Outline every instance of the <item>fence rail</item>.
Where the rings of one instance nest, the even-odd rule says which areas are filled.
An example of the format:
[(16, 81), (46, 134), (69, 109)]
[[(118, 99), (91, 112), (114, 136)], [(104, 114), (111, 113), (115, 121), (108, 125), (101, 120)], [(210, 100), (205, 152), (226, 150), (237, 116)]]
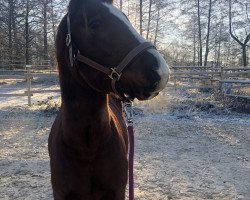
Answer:
[(27, 82), (25, 89), (27, 89), (22, 93), (0, 93), (0, 97), (25, 97), (25, 95), (28, 99), (28, 105), (31, 106), (31, 98), (34, 94), (49, 93), (54, 93), (60, 92), (60, 90), (54, 89), (42, 89), (36, 90), (32, 89), (32, 81), (34, 77), (34, 76), (45, 75), (58, 75), (58, 74), (54, 72), (46, 73), (39, 73), (33, 72), (31, 71), (32, 67), (31, 65), (26, 65), (26, 69), (21, 71), (22, 73), (23, 71), (23, 75), (13, 75), (15, 72), (19, 73), (20, 71), (20, 70), (15, 71), (11, 70), (5, 70), (1, 71), (0, 69), (0, 72), (8, 73), (12, 73), (12, 74), (12, 75), (0, 75), (0, 80), (7, 80), (11, 79), (16, 80), (23, 80)]
[[(192, 67), (194, 66), (176, 66), (172, 68), (172, 78), (174, 82), (175, 89), (177, 88), (178, 82), (184, 83), (188, 81), (188, 84), (181, 88), (186, 90), (193, 89), (212, 89), (216, 88), (222, 91), (226, 91), (226, 93), (221, 92), (223, 96), (230, 97), (244, 98), (249, 99), (249, 95), (237, 94), (233, 93), (236, 89), (240, 90), (241, 89), (250, 87), (250, 67), (231, 67), (226, 68), (222, 67), (219, 68), (198, 66)], [(194, 82), (197, 84), (195, 85), (189, 82)], [(229, 86), (231, 88), (225, 88)]]
[[(0, 72), (2, 68), (2, 70), (11, 69), (11, 70), (24, 69), (26, 68), (26, 62), (23, 60), (0, 60)], [(35, 61), (31, 64), (32, 68), (43, 69), (49, 69), (50, 71), (54, 70), (52, 68), (52, 64), (50, 60), (41, 60), (39, 61)]]
[(250, 67), (246, 67), (232, 68), (233, 67), (228, 68), (220, 67), (221, 68), (216, 67), (216, 68), (211, 67), (197, 66), (176, 66), (172, 67), (172, 80), (173, 78), (175, 88), (177, 87), (177, 83), (178, 81), (182, 82), (185, 80), (190, 80), (194, 79), (198, 81), (203, 84), (197, 85), (197, 88), (204, 87), (204, 85), (210, 85), (216, 87), (218, 86), (218, 82), (225, 79), (240, 79), (238, 78), (250, 79)]
[[(237, 89), (249, 87), (250, 83), (250, 67), (228, 68), (219, 67), (213, 68), (214, 67), (192, 66), (176, 66), (172, 68), (172, 77), (174, 84), (175, 90), (177, 87), (177, 81), (183, 82), (182, 81), (190, 80), (194, 83), (199, 83), (199, 85), (195, 84), (188, 84), (182, 89), (211, 89), (218, 88), (222, 91), (225, 84), (231, 84), (231, 89)], [(47, 93), (60, 92), (60, 90), (51, 89), (37, 90), (32, 89), (32, 81), (36, 76), (47, 75), (59, 75), (54, 71), (50, 70), (49, 72), (45, 73), (31, 65), (27, 65), (23, 71), (19, 69), (14, 71), (12, 70), (0, 70), (0, 80), (7, 80), (11, 79), (16, 80), (25, 80), (27, 83), (25, 88), (26, 90), (22, 93), (0, 93), (0, 97), (17, 97), (28, 96), (28, 105), (31, 106), (31, 97), (35, 94)], [(233, 97), (238, 94), (228, 93), (224, 96)], [(242, 96), (240, 93), (238, 96)]]
[(0, 75), (0, 79), (25, 79), (25, 76), (19, 75)]

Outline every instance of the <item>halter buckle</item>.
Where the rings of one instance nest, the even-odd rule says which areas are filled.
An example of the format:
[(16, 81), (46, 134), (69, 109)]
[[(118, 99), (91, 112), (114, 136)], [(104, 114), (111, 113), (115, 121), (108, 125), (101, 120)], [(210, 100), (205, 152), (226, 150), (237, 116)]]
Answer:
[(116, 70), (116, 68), (111, 68), (111, 74), (107, 76), (109, 76), (112, 80), (116, 79), (114, 80), (120, 80), (122, 73), (118, 73)]

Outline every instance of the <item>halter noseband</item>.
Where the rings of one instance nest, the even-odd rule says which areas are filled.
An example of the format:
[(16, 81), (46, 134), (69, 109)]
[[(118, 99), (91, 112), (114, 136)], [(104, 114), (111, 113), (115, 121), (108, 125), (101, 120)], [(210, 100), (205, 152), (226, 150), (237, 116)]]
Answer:
[(66, 40), (66, 44), (69, 49), (69, 54), (70, 64), (72, 68), (74, 65), (74, 61), (79, 61), (101, 72), (105, 74), (112, 80), (111, 85), (113, 90), (116, 94), (120, 96), (120, 95), (117, 91), (115, 86), (117, 81), (119, 81), (122, 75), (123, 70), (140, 54), (149, 48), (155, 48), (155, 46), (149, 42), (146, 42), (142, 43), (129, 52), (117, 67), (109, 68), (102, 65), (84, 56), (79, 52), (75, 55), (73, 52), (72, 41), (71, 34), (69, 12), (67, 15), (67, 26), (68, 32)]

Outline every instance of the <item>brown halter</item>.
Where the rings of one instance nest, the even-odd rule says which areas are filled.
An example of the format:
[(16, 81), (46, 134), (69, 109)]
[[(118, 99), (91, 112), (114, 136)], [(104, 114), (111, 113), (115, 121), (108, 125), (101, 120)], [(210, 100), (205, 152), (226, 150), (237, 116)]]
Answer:
[[(149, 48), (155, 48), (155, 46), (149, 42), (145, 42), (139, 45), (129, 52), (117, 67), (109, 68), (102, 65), (84, 56), (79, 52), (75, 55), (73, 54), (71, 34), (69, 12), (67, 15), (67, 24), (68, 32), (66, 40), (66, 45), (68, 46), (69, 50), (69, 56), (71, 67), (75, 66), (74, 65), (74, 61), (79, 61), (101, 72), (105, 74), (112, 80), (111, 85), (114, 92), (115, 93), (120, 96), (120, 95), (117, 91), (115, 86), (117, 81), (119, 81), (122, 75), (123, 70), (140, 54)], [(98, 91), (100, 91), (94, 87), (90, 86), (93, 88)]]

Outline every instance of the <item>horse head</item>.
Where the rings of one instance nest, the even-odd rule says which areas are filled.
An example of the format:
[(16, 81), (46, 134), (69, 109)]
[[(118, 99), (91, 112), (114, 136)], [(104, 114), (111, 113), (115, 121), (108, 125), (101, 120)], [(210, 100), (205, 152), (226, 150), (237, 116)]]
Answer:
[[(118, 9), (112, 4), (112, 0), (71, 0), (68, 9), (68, 13), (64, 20), (64, 25), (71, 30), (64, 31), (63, 40), (57, 40), (60, 42), (65, 41), (66, 35), (70, 33), (70, 37), (72, 44), (72, 56), (70, 50), (68, 54), (68, 49), (64, 44), (68, 58), (73, 57), (74, 63), (77, 67), (78, 72), (84, 76), (83, 82), (87, 82), (86, 89), (93, 90), (94, 87), (99, 91), (107, 93), (113, 92), (111, 85), (111, 81), (110, 77), (100, 71), (88, 66), (88, 64), (80, 62), (74, 58), (79, 53), (95, 62), (100, 64), (108, 69), (113, 69), (120, 64), (123, 59), (134, 49), (138, 46), (146, 42), (146, 40), (134, 29), (126, 15)], [(162, 55), (154, 48), (146, 48), (130, 61), (122, 72), (121, 77), (115, 82), (115, 90), (122, 96), (126, 96), (132, 99), (136, 98), (140, 100), (146, 100), (155, 97), (167, 84), (169, 77), (169, 69)], [(67, 60), (69, 73), (75, 70), (74, 67), (70, 67), (70, 59)], [(60, 54), (60, 49), (57, 53)], [(56, 44), (59, 46), (62, 44)]]

